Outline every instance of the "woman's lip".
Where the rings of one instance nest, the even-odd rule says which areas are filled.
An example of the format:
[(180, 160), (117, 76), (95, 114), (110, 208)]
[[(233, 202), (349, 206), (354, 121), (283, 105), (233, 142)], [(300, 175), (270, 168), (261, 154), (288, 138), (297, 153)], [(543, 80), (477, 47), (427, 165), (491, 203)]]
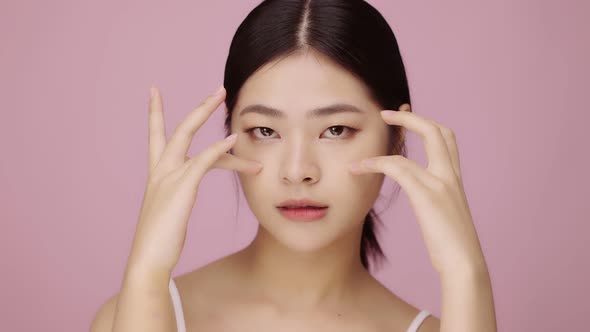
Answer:
[(278, 206), (278, 208), (325, 208), (328, 206), (310, 206), (312, 205), (308, 206), (290, 206), (284, 205), (286, 206)]
[(294, 208), (278, 207), (281, 214), (288, 219), (295, 221), (316, 221), (324, 218), (327, 213), (328, 207), (316, 208), (309, 207), (305, 208)]

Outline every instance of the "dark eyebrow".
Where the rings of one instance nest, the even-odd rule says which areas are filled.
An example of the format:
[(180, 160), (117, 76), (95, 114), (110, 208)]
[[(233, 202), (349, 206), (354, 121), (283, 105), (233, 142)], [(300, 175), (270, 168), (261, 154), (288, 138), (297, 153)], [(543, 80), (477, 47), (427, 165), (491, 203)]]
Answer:
[[(346, 104), (335, 104), (327, 106), (318, 108), (309, 111), (306, 115), (306, 119), (313, 119), (334, 114), (343, 113), (350, 113), (365, 114), (365, 112), (358, 108), (352, 105)], [(274, 118), (281, 119), (286, 118), (285, 113), (277, 109), (259, 104), (253, 104), (255, 105), (250, 105), (244, 108), (240, 111), (239, 116), (242, 116), (248, 113), (257, 113)]]

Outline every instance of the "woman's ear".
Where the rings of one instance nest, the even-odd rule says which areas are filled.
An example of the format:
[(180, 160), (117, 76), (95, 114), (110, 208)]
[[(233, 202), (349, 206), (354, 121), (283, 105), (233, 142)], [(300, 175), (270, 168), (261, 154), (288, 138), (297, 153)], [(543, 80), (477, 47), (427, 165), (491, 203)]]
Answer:
[(407, 103), (404, 104), (403, 104), (399, 107), (399, 111), (404, 111), (411, 112), (411, 105)]

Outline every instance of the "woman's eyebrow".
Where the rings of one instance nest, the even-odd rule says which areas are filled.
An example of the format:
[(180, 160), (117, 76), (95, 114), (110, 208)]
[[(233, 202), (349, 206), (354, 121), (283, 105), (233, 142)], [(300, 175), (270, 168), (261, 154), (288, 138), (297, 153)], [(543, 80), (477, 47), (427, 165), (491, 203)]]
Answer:
[[(307, 112), (306, 115), (306, 119), (315, 119), (322, 117), (340, 113), (350, 113), (365, 114), (366, 112), (352, 105), (348, 104), (334, 104), (328, 106), (317, 108)], [(239, 113), (240, 117), (248, 113), (257, 113), (266, 116), (274, 118), (281, 119), (286, 118), (285, 113), (277, 109), (263, 105), (259, 104), (255, 104), (244, 107)]]

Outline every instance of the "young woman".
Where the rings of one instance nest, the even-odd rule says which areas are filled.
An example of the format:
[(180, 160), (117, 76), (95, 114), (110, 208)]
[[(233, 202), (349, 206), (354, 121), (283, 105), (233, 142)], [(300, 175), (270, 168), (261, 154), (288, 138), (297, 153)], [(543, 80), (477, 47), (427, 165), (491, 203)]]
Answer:
[[(385, 19), (372, 6), (361, 0), (267, 0), (258, 5), (240, 25), (232, 41), (226, 65), (223, 87), (190, 113), (167, 142), (160, 93), (153, 87), (150, 107), (149, 178), (121, 291), (100, 308), (92, 325), (92, 331), (410, 331), (496, 331), (495, 317), (489, 277), (462, 185), (457, 146), (451, 129), (410, 112), (410, 96), (405, 70), (395, 37)], [(441, 319), (404, 301), (378, 282), (368, 270), (384, 257), (375, 233), (377, 217), (372, 209), (386, 175), (400, 185), (407, 193), (417, 217), (433, 264), (441, 279), (443, 302)], [(235, 170), (250, 207), (260, 224), (253, 242), (241, 250), (198, 269), (175, 278), (170, 277), (183, 249), (188, 221), (202, 177), (212, 168)], [(224, 101), (227, 114), (225, 125), (228, 137), (192, 158), (185, 156), (195, 133)], [(406, 157), (404, 140), (406, 128), (423, 137), (429, 160), (426, 170)]]

